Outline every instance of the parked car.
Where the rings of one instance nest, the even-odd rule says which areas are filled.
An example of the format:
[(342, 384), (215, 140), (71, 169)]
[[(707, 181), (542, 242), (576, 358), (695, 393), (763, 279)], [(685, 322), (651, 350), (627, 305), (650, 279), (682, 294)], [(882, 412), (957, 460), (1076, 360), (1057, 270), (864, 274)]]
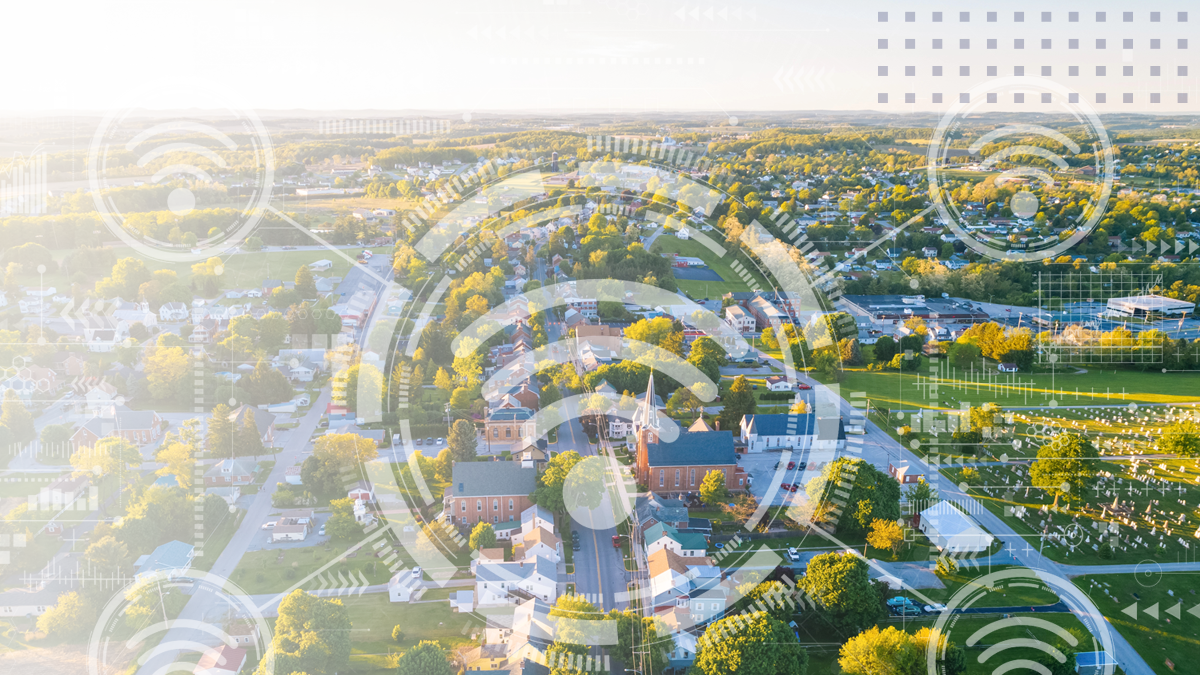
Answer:
[(889, 607), (895, 607), (909, 605), (915, 605), (915, 603), (910, 599), (904, 596), (895, 596), (895, 597), (888, 599), (886, 603)]
[(422, 570), (420, 566), (417, 566), (413, 568), (411, 573), (413, 578), (420, 579), (422, 575)]
[(326, 532), (325, 527), (325, 525), (322, 525), (319, 530), (318, 534), (321, 536), (324, 536)]
[(798, 562), (800, 558), (797, 548), (791, 547), (787, 548), (787, 555), (790, 560), (794, 562)]
[(573, 551), (577, 551), (581, 550), (581, 545), (578, 539), (572, 541), (572, 549)]
[(791, 483), (783, 483), (782, 482), (781, 487), (784, 491), (790, 491), (791, 487)]
[(787, 465), (787, 470), (792, 470), (795, 468), (796, 464), (794, 461), (789, 461)]
[(806, 384), (801, 383), (798, 383), (795, 387), (799, 390), (811, 390), (811, 386)]
[(418, 438), (415, 439), (414, 444), (417, 446), (422, 446), (423, 444), (423, 440), (418, 437)]
[(425, 440), (425, 444), (429, 446), (433, 446), (434, 445), (434, 441), (432, 437), (427, 437)]
[(445, 438), (440, 436), (437, 440), (437, 446), (441, 446), (445, 444)]
[(946, 612), (948, 609), (945, 604), (937, 603), (926, 605), (923, 608), (924, 612), (928, 614), (938, 614)]
[(273, 529), (276, 525), (276, 521), (272, 521), (264, 524), (262, 527), (263, 530), (269, 530)]
[(915, 616), (923, 614), (921, 608), (914, 605), (904, 605), (892, 608), (892, 613), (896, 616)]

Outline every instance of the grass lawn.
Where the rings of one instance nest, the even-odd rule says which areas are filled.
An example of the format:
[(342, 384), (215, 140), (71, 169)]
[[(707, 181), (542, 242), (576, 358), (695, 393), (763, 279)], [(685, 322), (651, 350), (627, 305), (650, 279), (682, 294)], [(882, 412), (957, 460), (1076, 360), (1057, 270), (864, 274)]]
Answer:
[[(1145, 579), (1140, 575), (1104, 575), (1077, 577), (1073, 581), (1082, 591), (1089, 595), (1100, 611), (1129, 642), (1155, 672), (1164, 675), (1174, 672), (1194, 672), (1194, 668), (1186, 665), (1200, 653), (1200, 618), (1188, 613), (1198, 601), (1194, 591), (1190, 588), (1194, 583), (1194, 573), (1166, 574)], [(1122, 612), (1135, 602), (1139, 605), (1135, 619)], [(1165, 612), (1181, 603), (1178, 620)], [(1159, 606), (1157, 619), (1143, 611), (1155, 605)], [(1177, 665), (1174, 671), (1166, 666), (1166, 658)]]
[[(252, 551), (244, 554), (231, 579), (249, 594), (276, 593), (285, 591), (335, 558), (342, 551), (318, 545), (301, 548)], [(354, 583), (347, 582), (346, 586), (357, 585), (360, 572), (371, 585), (386, 583), (390, 576), (389, 568), (379, 559), (375, 558), (373, 549), (359, 549), (356, 556), (333, 565), (325, 571), (326, 585), (341, 586), (338, 576), (354, 575)], [(302, 588), (308, 590), (319, 588), (323, 584), (319, 575), (308, 581)], [(412, 561), (403, 550), (398, 550), (399, 560), (406, 566), (412, 566)], [(279, 561), (279, 555), (282, 551), (284, 560)]]
[[(732, 255), (719, 256), (700, 242), (693, 240), (681, 240), (667, 233), (656, 239), (651, 249), (651, 253), (674, 253), (684, 256), (702, 258), (708, 268), (720, 275), (723, 281), (696, 281), (676, 278), (679, 289), (697, 298), (718, 298), (729, 292), (747, 291), (752, 290), (733, 269), (729, 264), (732, 259)], [(760, 288), (770, 288), (752, 266), (746, 266), (746, 270), (758, 283)], [(717, 231), (704, 234), (718, 241), (722, 237)]]
[(1140, 372), (1131, 370), (1103, 371), (1090, 370), (1080, 374), (1017, 373), (1013, 374), (992, 373), (980, 374), (954, 372), (935, 381), (929, 380), (929, 369), (924, 364), (920, 370), (903, 373), (894, 371), (870, 372), (862, 369), (846, 371), (840, 386), (842, 392), (863, 392), (876, 407), (895, 409), (933, 408), (959, 408), (962, 402), (977, 404), (994, 402), (1003, 407), (1048, 406), (1053, 399), (1059, 406), (1082, 405), (1117, 405), (1131, 403), (1168, 403), (1200, 400), (1200, 376), (1193, 373)]
[(195, 558), (192, 567), (199, 570), (208, 571), (225, 548), (236, 532), (246, 512), (239, 509), (236, 515), (230, 514), (211, 532), (205, 532), (204, 545), (200, 550), (204, 553)]
[[(482, 629), (484, 622), (476, 614), (459, 614), (451, 610), (449, 602), (391, 603), (386, 592), (340, 598), (353, 620), (352, 640), (355, 653), (376, 654), (406, 650), (422, 640), (438, 640), (445, 649), (472, 642), (470, 632)], [(399, 644), (390, 638), (395, 625), (401, 625), (405, 636)]]

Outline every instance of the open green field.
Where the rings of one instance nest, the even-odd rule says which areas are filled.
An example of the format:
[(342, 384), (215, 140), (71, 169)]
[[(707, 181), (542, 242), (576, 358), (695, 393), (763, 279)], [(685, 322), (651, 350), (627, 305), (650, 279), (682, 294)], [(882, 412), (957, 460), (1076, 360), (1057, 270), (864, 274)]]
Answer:
[[(438, 640), (446, 649), (471, 642), (471, 632), (482, 629), (484, 622), (477, 614), (460, 614), (452, 611), (448, 601), (405, 603), (391, 603), (386, 592), (340, 598), (353, 620), (352, 639), (355, 653), (375, 654), (402, 651), (424, 640)], [(398, 624), (404, 625), (404, 639), (398, 644), (391, 639), (392, 628)]]
[[(252, 551), (245, 553), (231, 579), (248, 594), (279, 593), (287, 590), (318, 570), (343, 552), (332, 547), (316, 545), (302, 548)], [(374, 558), (374, 548), (365, 547), (358, 550), (355, 556), (336, 563), (326, 569), (324, 585), (343, 586), (338, 579), (340, 574), (343, 578), (353, 574), (353, 581), (347, 581), (346, 587), (359, 584), (359, 573), (363, 575), (371, 585), (386, 583), (390, 577), (389, 569), (380, 559)], [(301, 588), (306, 591), (322, 587), (323, 580), (318, 576), (307, 581)], [(398, 550), (399, 558), (406, 567), (412, 563), (403, 550)], [(284, 559), (279, 560), (281, 552)]]
[[(1100, 611), (1129, 642), (1155, 672), (1161, 675), (1184, 672), (1195, 672), (1194, 660), (1200, 652), (1200, 618), (1190, 612), (1200, 600), (1194, 587), (1195, 573), (1169, 573), (1146, 575), (1099, 575), (1074, 578), (1075, 585), (1090, 597)], [(1123, 612), (1136, 602), (1135, 618)], [(1175, 618), (1167, 614), (1167, 610), (1178, 606), (1179, 617)], [(1144, 611), (1158, 605), (1157, 617)], [(1176, 665), (1174, 671), (1166, 665), (1167, 658)]]
[(874, 407), (896, 409), (939, 408), (960, 408), (963, 403), (980, 404), (994, 402), (1002, 407), (1051, 406), (1096, 405), (1121, 405), (1131, 403), (1182, 403), (1200, 400), (1200, 373), (1174, 373), (1098, 370), (1075, 374), (1023, 373), (963, 373), (956, 371), (932, 380), (928, 367), (912, 372), (883, 371), (871, 372), (864, 369), (847, 370), (840, 385), (842, 393), (863, 391)]
[[(674, 253), (684, 256), (702, 258), (708, 267), (720, 275), (724, 282), (677, 279), (678, 289), (698, 298), (719, 298), (726, 293), (752, 290), (730, 266), (731, 254), (719, 256), (698, 241), (692, 240), (681, 240), (668, 232), (658, 237), (651, 248), (652, 253)], [(747, 271), (759, 282), (761, 288), (770, 288), (752, 266), (746, 266)], [(704, 234), (716, 239), (721, 236), (715, 231)]]

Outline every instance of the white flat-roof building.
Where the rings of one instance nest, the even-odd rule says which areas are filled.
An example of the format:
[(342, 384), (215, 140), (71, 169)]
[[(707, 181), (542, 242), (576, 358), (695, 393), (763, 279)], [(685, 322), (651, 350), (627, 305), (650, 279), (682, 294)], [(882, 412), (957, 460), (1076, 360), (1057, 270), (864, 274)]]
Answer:
[(1141, 295), (1135, 296), (1109, 299), (1107, 303), (1107, 314), (1116, 316), (1137, 317), (1166, 316), (1184, 316), (1195, 312), (1196, 303), (1164, 297), (1157, 295)]
[(942, 501), (920, 513), (920, 522), (918, 527), (940, 551), (952, 553), (980, 552), (988, 550), (995, 538), (982, 529), (969, 517), (950, 502)]

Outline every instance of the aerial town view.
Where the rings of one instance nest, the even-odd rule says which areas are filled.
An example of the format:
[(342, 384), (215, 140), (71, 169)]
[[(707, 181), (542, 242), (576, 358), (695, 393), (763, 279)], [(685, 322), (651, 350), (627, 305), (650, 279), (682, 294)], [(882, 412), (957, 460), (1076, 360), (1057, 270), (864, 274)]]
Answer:
[[(998, 7), (750, 1), (739, 6), (525, 0), (453, 3), (35, 3), (11, 1), (10, 74), (0, 116), (0, 673), (19, 675), (1163, 675), (1200, 672), (1200, 76), (1189, 4)], [(403, 26), (402, 38), (376, 38), (370, 28)]]

